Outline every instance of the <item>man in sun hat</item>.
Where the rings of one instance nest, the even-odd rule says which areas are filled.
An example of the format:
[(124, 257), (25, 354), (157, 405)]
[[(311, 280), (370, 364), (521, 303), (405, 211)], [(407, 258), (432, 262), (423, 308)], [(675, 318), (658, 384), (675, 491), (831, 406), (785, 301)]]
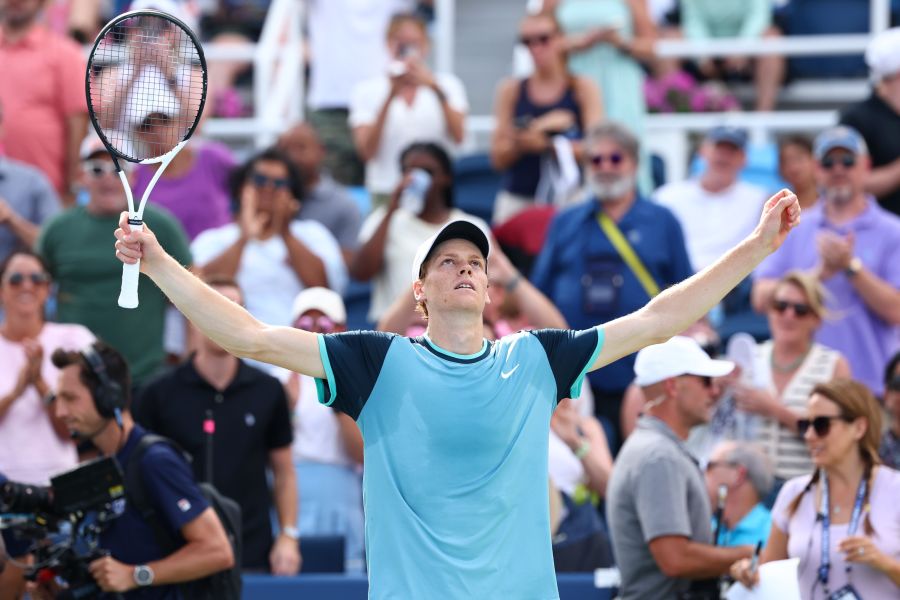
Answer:
[(607, 490), (607, 508), (613, 546), (622, 578), (620, 593), (621, 599), (676, 598), (689, 590), (716, 589), (716, 577), (727, 572), (733, 562), (751, 554), (753, 547), (718, 548), (712, 545), (711, 511), (704, 478), (695, 459), (684, 444), (692, 427), (708, 422), (712, 413), (716, 388), (715, 379), (733, 371), (734, 362), (710, 359), (696, 340), (678, 335), (664, 343), (649, 346), (638, 352), (635, 364), (636, 384), (641, 387), (647, 400), (642, 417), (618, 454)]
[(709, 269), (659, 294), (644, 308), (622, 318), (579, 331), (556, 329), (521, 331), (489, 343), (483, 336), (483, 310), (489, 298), (487, 265), (491, 249), (486, 232), (471, 222), (453, 220), (419, 247), (412, 265), (412, 293), (429, 323), (423, 336), (412, 338), (366, 330), (326, 335), (262, 324), (237, 305), (225, 301), (163, 252), (150, 229), (132, 231), (124, 214), (116, 234), (117, 257), (128, 264), (142, 258), (141, 267), (204, 334), (235, 355), (266, 361), (316, 378), (319, 401), (353, 417), (363, 432), (365, 459), (366, 532), (370, 598), (525, 598), (558, 598), (551, 546), (547, 465), (550, 416), (561, 398), (578, 396), (585, 374), (651, 344), (668, 339), (698, 319), (781, 243), (800, 219), (797, 197), (784, 189), (768, 201), (756, 231)]

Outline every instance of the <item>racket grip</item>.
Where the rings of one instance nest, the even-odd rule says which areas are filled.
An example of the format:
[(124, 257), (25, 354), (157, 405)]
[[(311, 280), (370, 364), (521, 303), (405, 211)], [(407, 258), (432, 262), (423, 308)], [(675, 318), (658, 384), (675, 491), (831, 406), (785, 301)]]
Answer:
[[(138, 307), (138, 286), (140, 271), (140, 259), (134, 264), (123, 264), (123, 268), (120, 295), (118, 299), (118, 305), (123, 308), (132, 309)], [(131, 225), (132, 229), (141, 230), (143, 225)]]

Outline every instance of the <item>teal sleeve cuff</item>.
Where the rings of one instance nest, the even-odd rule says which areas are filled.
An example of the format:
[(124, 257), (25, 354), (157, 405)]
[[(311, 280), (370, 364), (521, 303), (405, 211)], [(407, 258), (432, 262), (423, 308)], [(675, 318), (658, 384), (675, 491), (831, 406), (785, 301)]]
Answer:
[(604, 330), (601, 325), (596, 327), (597, 335), (597, 341), (596, 348), (578, 376), (573, 383), (571, 387), (569, 397), (574, 399), (580, 397), (585, 376), (598, 357), (602, 349), (605, 338)]
[(318, 401), (325, 406), (330, 406), (336, 398), (337, 394), (336, 384), (333, 371), (329, 360), (324, 338), (321, 334), (317, 334), (320, 357), (326, 375), (325, 379), (315, 378)]

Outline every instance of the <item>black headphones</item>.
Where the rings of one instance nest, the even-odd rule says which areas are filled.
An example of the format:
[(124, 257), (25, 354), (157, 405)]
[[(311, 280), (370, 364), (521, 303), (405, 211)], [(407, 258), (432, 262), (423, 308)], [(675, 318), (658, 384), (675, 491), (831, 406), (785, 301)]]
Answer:
[(108, 376), (105, 362), (91, 343), (79, 352), (92, 372), (101, 384), (92, 391), (97, 412), (103, 417), (109, 419), (115, 418), (120, 419), (121, 412), (125, 406), (125, 396), (121, 386)]

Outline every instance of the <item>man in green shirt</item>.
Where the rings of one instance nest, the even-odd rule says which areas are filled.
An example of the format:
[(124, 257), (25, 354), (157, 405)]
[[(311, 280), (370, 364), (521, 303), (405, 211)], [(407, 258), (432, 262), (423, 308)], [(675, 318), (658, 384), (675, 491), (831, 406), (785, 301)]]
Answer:
[[(132, 372), (134, 385), (139, 387), (163, 367), (165, 355), (163, 340), (165, 316), (168, 303), (164, 295), (148, 277), (141, 275), (139, 287), (139, 306), (135, 309), (121, 309), (117, 303), (121, 281), (122, 264), (109, 252), (120, 213), (127, 205), (125, 194), (111, 158), (99, 139), (89, 137), (82, 146), (81, 154), (83, 182), (91, 198), (85, 206), (75, 206), (59, 214), (45, 225), (37, 241), (37, 250), (45, 259), (58, 286), (57, 305), (57, 321), (82, 324), (124, 355)], [(183, 228), (171, 214), (153, 206), (151, 200), (145, 209), (144, 219), (157, 234), (163, 247), (182, 265), (191, 265), (189, 243)]]

